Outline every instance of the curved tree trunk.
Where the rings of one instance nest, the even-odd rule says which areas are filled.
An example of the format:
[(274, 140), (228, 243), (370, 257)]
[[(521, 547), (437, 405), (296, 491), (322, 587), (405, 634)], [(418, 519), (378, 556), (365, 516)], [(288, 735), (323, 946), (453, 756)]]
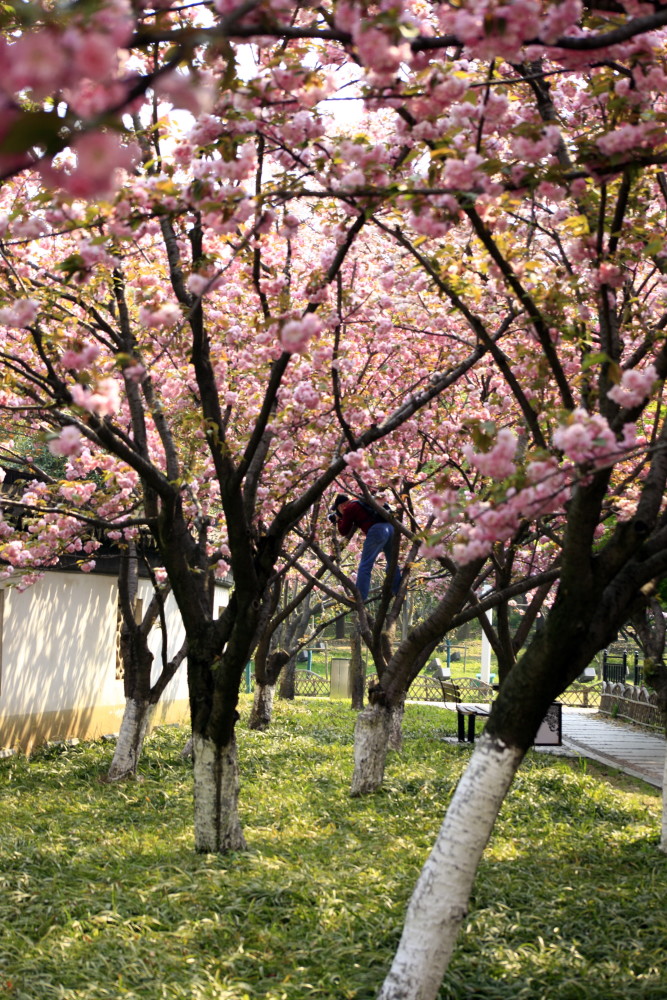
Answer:
[(193, 733), (195, 828), (195, 849), (201, 853), (214, 853), (245, 849), (246, 845), (238, 813), (239, 780), (235, 737), (227, 745), (221, 747), (198, 733)]
[(382, 784), (388, 747), (390, 724), (390, 710), (379, 704), (369, 704), (357, 717), (354, 736), (354, 768), (351, 786), (351, 796), (357, 796), (377, 791)]
[(523, 751), (483, 734), (477, 745), (469, 765), (459, 782), (431, 853), (423, 868), (409, 904), (402, 936), (389, 973), (378, 996), (379, 1000), (435, 1000), (446, 968), (454, 948), (459, 927), (467, 914), (469, 897), (479, 861), (491, 834), (498, 812), (523, 757)]
[(106, 777), (109, 782), (127, 779), (136, 778), (137, 766), (156, 706), (152, 703), (144, 699), (127, 697), (126, 704), (113, 758)]

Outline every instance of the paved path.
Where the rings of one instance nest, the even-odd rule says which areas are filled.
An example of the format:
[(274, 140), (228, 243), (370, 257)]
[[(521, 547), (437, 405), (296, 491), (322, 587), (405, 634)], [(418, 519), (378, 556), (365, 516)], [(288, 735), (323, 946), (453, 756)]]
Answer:
[(577, 709), (564, 707), (562, 719), (563, 725), (563, 744), (566, 749), (580, 755), (610, 766), (641, 779), (658, 788), (662, 788), (665, 764), (666, 742), (664, 736), (656, 732), (613, 720), (596, 714), (595, 710)]

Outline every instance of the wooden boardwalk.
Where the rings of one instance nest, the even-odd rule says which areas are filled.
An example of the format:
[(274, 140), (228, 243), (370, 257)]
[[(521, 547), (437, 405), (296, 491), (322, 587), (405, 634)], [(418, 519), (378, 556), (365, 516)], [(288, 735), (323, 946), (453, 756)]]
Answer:
[(658, 732), (611, 719), (597, 714), (593, 711), (564, 707), (562, 719), (563, 725), (563, 745), (567, 750), (615, 768), (659, 788), (663, 788), (666, 748), (665, 736)]

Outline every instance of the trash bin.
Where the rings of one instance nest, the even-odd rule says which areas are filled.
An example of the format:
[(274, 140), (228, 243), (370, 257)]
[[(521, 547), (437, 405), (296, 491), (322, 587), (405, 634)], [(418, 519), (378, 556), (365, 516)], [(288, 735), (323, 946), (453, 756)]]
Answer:
[(331, 663), (331, 674), (330, 697), (335, 698), (344, 698), (351, 697), (349, 670), (350, 658), (332, 658)]

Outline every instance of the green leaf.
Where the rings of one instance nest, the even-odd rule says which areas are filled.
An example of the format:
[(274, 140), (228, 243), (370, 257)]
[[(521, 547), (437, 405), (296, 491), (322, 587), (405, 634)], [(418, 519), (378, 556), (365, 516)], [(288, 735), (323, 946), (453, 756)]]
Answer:
[(598, 352), (596, 353), (591, 353), (586, 355), (582, 363), (582, 369), (586, 371), (599, 364), (603, 364), (611, 361), (611, 358), (605, 352)]
[(652, 240), (646, 245), (645, 250), (645, 254), (648, 256), (652, 256), (657, 253), (664, 249), (665, 245), (665, 241), (661, 238), (657, 238)]

